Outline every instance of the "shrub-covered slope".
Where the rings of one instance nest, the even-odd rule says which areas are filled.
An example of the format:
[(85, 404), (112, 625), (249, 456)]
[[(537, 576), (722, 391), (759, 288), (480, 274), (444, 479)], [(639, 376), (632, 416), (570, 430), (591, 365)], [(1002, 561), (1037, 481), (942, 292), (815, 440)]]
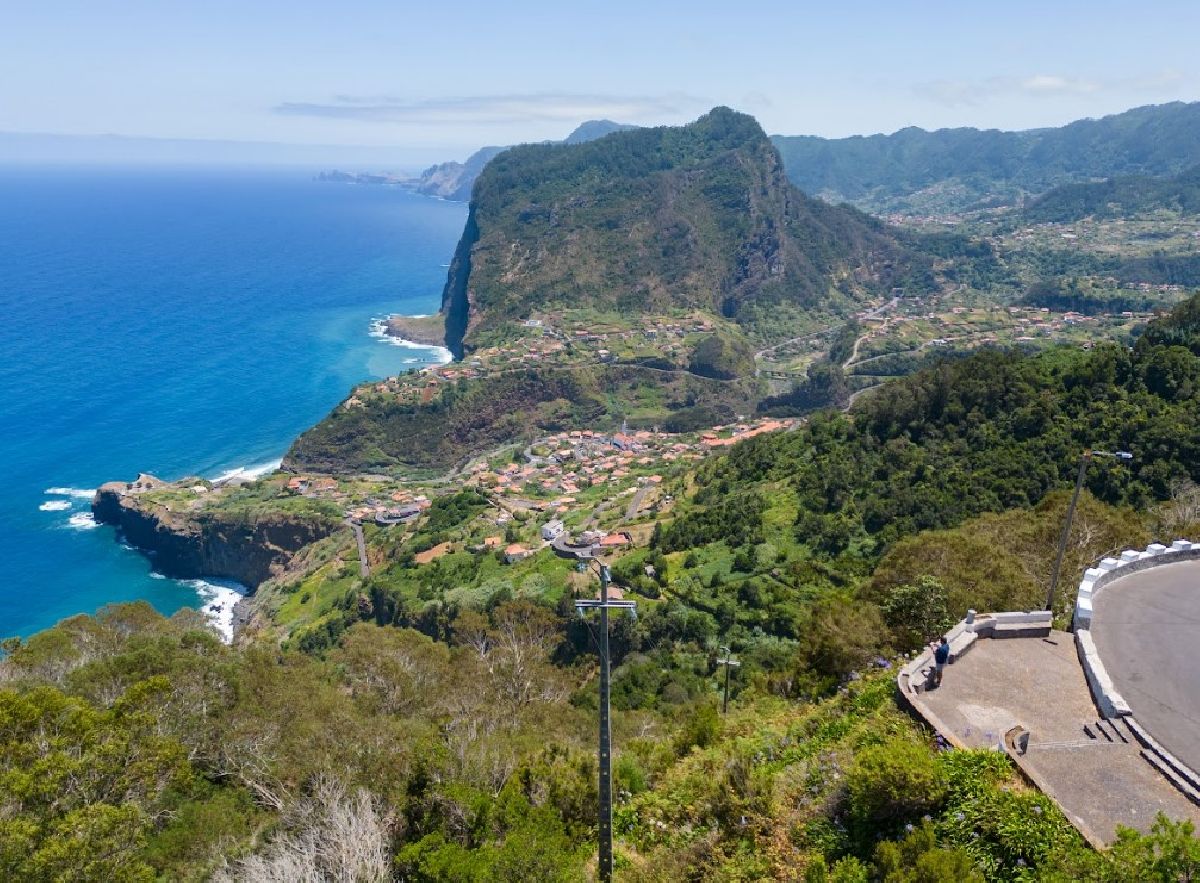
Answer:
[(808, 198), (788, 184), (778, 154), (753, 118), (719, 107), (688, 126), (630, 130), (581, 145), (529, 145), (511, 149), (491, 160), (476, 183), (469, 220), (449, 273), (443, 303), (449, 348), (458, 353), (470, 348), (482, 331), (558, 306), (591, 306), (633, 313), (664, 312), (676, 307), (701, 308), (754, 324), (772, 304), (788, 303), (807, 308), (829, 305), (834, 289), (849, 297), (864, 289), (883, 290), (921, 264), (883, 225), (855, 211)]
[(809, 136), (773, 137), (792, 181), (804, 191), (872, 210), (963, 210), (990, 204), (1012, 204), (1024, 193), (1040, 194), (1060, 184), (1119, 175), (1173, 175), (1193, 165), (1200, 154), (1200, 103), (1174, 103), (1139, 108), (1096, 120), (1081, 120), (1062, 127), (1013, 132), (966, 128), (929, 131), (910, 127), (889, 135), (827, 139)]

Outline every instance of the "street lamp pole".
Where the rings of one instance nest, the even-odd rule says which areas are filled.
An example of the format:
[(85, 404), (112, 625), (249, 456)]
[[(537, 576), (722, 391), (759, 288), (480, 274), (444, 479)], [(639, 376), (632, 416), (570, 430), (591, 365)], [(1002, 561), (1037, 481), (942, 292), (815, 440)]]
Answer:
[(1075, 511), (1085, 478), (1088, 464), (1093, 457), (1108, 457), (1131, 460), (1133, 455), (1125, 450), (1116, 452), (1084, 450), (1081, 457), (1077, 478), (1058, 547), (1051, 583), (1047, 596), (1045, 610), (1052, 612), (1062, 565)]
[(600, 564), (600, 593), (598, 599), (576, 599), (575, 606), (581, 617), (589, 610), (596, 609), (600, 611), (600, 635), (593, 635), (597, 643), (600, 665), (599, 750), (598, 828), (599, 844), (599, 878), (602, 883), (612, 883), (612, 807), (610, 665), (608, 624), (610, 609), (627, 610), (636, 618), (636, 604), (632, 601), (609, 599), (608, 591), (611, 574), (607, 565)]
[(727, 646), (719, 648), (724, 652), (725, 657), (717, 660), (717, 664), (725, 667), (724, 685), (722, 709), (722, 715), (726, 714), (728, 705), (730, 682), (730, 668), (740, 666), (740, 662), (733, 659), (731, 651)]

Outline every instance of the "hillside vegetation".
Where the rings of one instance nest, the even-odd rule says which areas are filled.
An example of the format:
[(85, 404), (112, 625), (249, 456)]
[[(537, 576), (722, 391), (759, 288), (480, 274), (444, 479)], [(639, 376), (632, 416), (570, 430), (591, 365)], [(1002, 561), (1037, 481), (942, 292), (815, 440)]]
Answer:
[[(565, 701), (586, 672), (565, 670), (549, 661), (563, 636), (548, 614), (527, 605), (501, 605), (486, 616), (460, 620), (447, 644), (406, 629), (357, 625), (324, 660), (289, 652), (237, 651), (220, 645), (191, 612), (166, 620), (138, 603), (71, 620), (12, 650), (0, 667), (0, 774), (7, 805), (0, 827), (0, 876), (21, 881), (286, 880), (432, 881), (462, 883), (588, 880), (594, 875), (595, 762), (591, 718), (585, 704)], [(992, 752), (939, 752), (891, 700), (894, 687), (887, 672), (864, 675), (834, 697), (806, 704), (772, 696), (764, 683), (748, 684), (727, 719), (704, 696), (678, 715), (616, 711), (616, 869), (624, 881), (954, 881), (995, 880), (1176, 881), (1197, 870), (1200, 848), (1189, 827), (1161, 820), (1149, 836), (1127, 831), (1108, 855), (1091, 854), (1052, 802), (1025, 786), (1003, 756)]]
[(565, 429), (584, 428), (614, 429), (636, 403), (650, 404), (634, 425), (671, 424), (699, 411), (709, 419), (708, 425), (729, 420), (753, 398), (751, 381), (734, 382), (737, 370), (744, 369), (745, 355), (716, 354), (690, 371), (625, 365), (584, 365), (560, 368), (529, 368), (447, 385), (429, 402), (402, 403), (382, 398), (367, 398), (360, 407), (340, 406), (294, 442), (284, 461), (289, 468), (345, 473), (402, 469), (444, 471), (493, 448)]
[(1188, 215), (1200, 215), (1200, 166), (1196, 166), (1176, 176), (1161, 178), (1142, 176), (1115, 177), (1105, 181), (1063, 185), (1046, 193), (1025, 209), (1024, 217), (1031, 221), (1042, 222), (1068, 223), (1085, 218), (1122, 218), (1163, 210)]
[(505, 151), (489, 163), (476, 183), (468, 225), (451, 267), (443, 300), (448, 346), (457, 352), (474, 347), (487, 330), (554, 308), (585, 306), (634, 314), (695, 307), (738, 320), (751, 331), (768, 320), (773, 306), (788, 304), (808, 310), (830, 309), (867, 291), (885, 291), (915, 275), (928, 284), (924, 263), (881, 224), (859, 213), (808, 198), (788, 184), (778, 154), (753, 118), (719, 107), (689, 126), (632, 130), (578, 146), (528, 145)]
[(1176, 175), (1194, 164), (1200, 152), (1200, 103), (1147, 106), (1095, 120), (1081, 120), (1062, 127), (1013, 132), (967, 128), (928, 131), (910, 127), (889, 135), (828, 139), (810, 136), (776, 136), (772, 139), (781, 154), (790, 179), (803, 191), (839, 202), (848, 201), (866, 210), (915, 212), (960, 211), (988, 206), (1017, 204), (1023, 194), (1039, 194), (1061, 184), (1127, 175)]

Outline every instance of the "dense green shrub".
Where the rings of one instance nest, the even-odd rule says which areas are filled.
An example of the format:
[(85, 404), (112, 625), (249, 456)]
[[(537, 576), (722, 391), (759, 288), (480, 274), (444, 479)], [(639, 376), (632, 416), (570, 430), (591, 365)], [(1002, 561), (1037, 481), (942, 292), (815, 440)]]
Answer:
[(861, 826), (886, 830), (908, 821), (939, 811), (948, 794), (946, 774), (935, 756), (925, 747), (903, 739), (892, 739), (861, 751), (847, 774), (846, 784), (850, 817)]

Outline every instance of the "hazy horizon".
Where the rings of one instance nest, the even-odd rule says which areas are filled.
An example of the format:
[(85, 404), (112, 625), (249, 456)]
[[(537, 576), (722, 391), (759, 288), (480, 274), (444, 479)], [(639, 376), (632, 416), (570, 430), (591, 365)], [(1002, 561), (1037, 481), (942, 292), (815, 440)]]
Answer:
[(615, 0), (601, 11), (531, 0), (509, 8), (467, 0), (450, 17), (383, 0), (351, 0), (334, 12), (313, 0), (152, 4), (49, 0), (8, 10), (0, 50), (0, 132), (231, 144), (287, 145), (327, 163), (354, 161), (373, 166), (382, 150), (390, 163), (412, 168), (466, 156), (480, 146), (562, 138), (584, 119), (606, 118), (635, 125), (681, 124), (720, 104), (752, 113), (769, 133), (830, 137), (967, 126), (1015, 130), (1053, 126), (1149, 104), (1200, 99), (1200, 68), (1192, 38), (1200, 29), (1200, 4), (1161, 0), (1136, 5), (1075, 0), (1050, 5), (1016, 0), (984, 22), (977, 10), (943, 0), (915, 6), (867, 1), (852, 9), (765, 2), (739, 6), (710, 2), (646, 4)]
[[(485, 144), (463, 149), (448, 145), (441, 153), (434, 148), (399, 145), (349, 145), (206, 138), (170, 138), (113, 134), (75, 134), (0, 130), (0, 163), (34, 165), (172, 165), (252, 165), (322, 168), (337, 166), (351, 171), (374, 170), (413, 175), (432, 164), (455, 160), (462, 161)], [(891, 135), (899, 129), (886, 131), (867, 131), (838, 137), (846, 138)], [(769, 135), (827, 137), (808, 132), (770, 132)], [(939, 127), (993, 129), (1005, 131), (1024, 131), (1045, 126), (1010, 129), (994, 126), (980, 127)], [(580, 120), (557, 137), (564, 138), (585, 120)], [(1083, 119), (1095, 119), (1100, 117), (1076, 117), (1057, 124), (1064, 125)], [(508, 143), (530, 142), (537, 139), (523, 138)], [(1136, 108), (1132, 106), (1112, 112), (1118, 114)], [(644, 125), (670, 125), (666, 123), (648, 123)]]

